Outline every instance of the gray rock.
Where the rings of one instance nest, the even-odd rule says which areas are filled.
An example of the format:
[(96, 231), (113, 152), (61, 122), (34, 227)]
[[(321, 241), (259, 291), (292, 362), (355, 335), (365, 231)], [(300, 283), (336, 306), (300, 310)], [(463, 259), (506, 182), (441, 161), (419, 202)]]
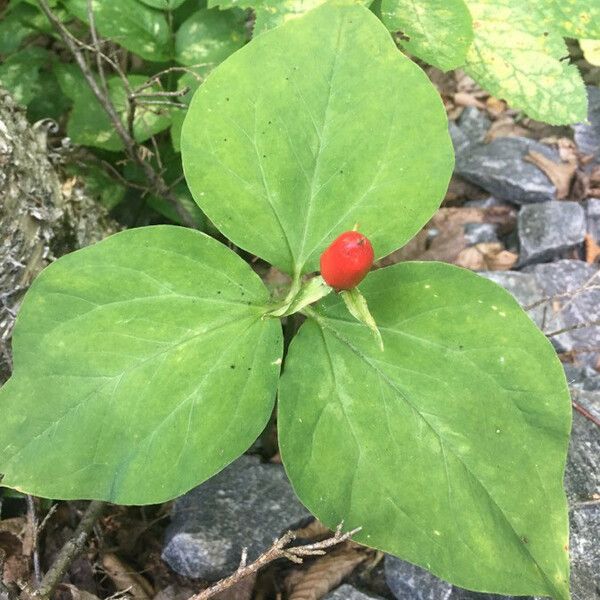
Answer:
[(378, 598), (375, 596), (368, 595), (358, 590), (350, 585), (346, 584), (341, 586), (335, 590), (324, 597), (324, 600), (372, 600)]
[(386, 581), (393, 595), (399, 600), (448, 600), (452, 592), (452, 585), (438, 578), (424, 569), (393, 556), (385, 555), (385, 575)]
[[(541, 287), (535, 274), (529, 273), (510, 271), (495, 271), (487, 272), (483, 271), (478, 274), (498, 283), (514, 296), (522, 307), (530, 307), (534, 305), (545, 298), (545, 294), (543, 288)], [(540, 328), (544, 318), (544, 307), (540, 304), (527, 312)]]
[(592, 600), (600, 598), (600, 543), (600, 504), (596, 503), (575, 505), (570, 512), (570, 546), (571, 568), (571, 590), (573, 598), (583, 600)]
[(499, 241), (497, 233), (498, 226), (492, 223), (467, 223), (464, 227), (464, 236), (468, 245), (475, 245), (479, 243), (486, 243), (497, 242)]
[(243, 547), (248, 547), (248, 559), (253, 560), (273, 542), (283, 531), (310, 515), (298, 501), (281, 466), (261, 463), (257, 457), (243, 456), (220, 473), (178, 499), (174, 504), (162, 557), (174, 571), (187, 577), (215, 580), (230, 574), (238, 567)]
[(593, 367), (600, 356), (597, 352), (578, 352), (600, 347), (600, 326), (580, 327), (588, 323), (600, 322), (600, 273), (597, 267), (578, 260), (561, 260), (556, 262), (525, 267), (525, 271), (534, 274), (542, 291), (542, 297), (555, 297), (544, 306), (546, 314), (544, 322), (544, 331), (551, 333), (567, 328), (578, 327), (550, 337), (558, 351), (578, 351), (575, 358), (580, 366), (588, 365)]
[(526, 600), (531, 597), (518, 596), (518, 597), (494, 594), (480, 593), (455, 587), (454, 587), (449, 600)]
[(600, 242), (600, 199), (589, 199), (585, 202), (586, 218), (587, 232), (593, 237), (595, 241)]
[(593, 368), (587, 365), (579, 366), (568, 363), (563, 365), (569, 386), (572, 389), (590, 391), (600, 391), (600, 373)]
[(561, 201), (550, 201), (521, 207), (518, 217), (518, 232), (520, 251), (520, 264), (523, 265), (551, 260), (583, 242), (586, 231), (585, 213), (582, 207), (576, 202)]
[(593, 87), (587, 87), (588, 97), (588, 123), (580, 123), (573, 126), (575, 140), (580, 151), (585, 154), (592, 154), (596, 156), (596, 162), (600, 162), (600, 89)]
[(464, 109), (457, 122), (458, 126), (470, 143), (475, 144), (482, 144), (491, 125), (491, 120), (481, 111), (474, 107), (468, 107)]
[(489, 196), (488, 198), (480, 200), (468, 200), (461, 205), (464, 207), (489, 208), (495, 206), (510, 206), (505, 202), (496, 198), (493, 196)]
[(455, 122), (451, 121), (449, 123), (449, 133), (453, 144), (454, 150), (456, 156), (462, 155), (467, 149), (470, 145), (470, 141), (466, 134), (459, 128)]
[(534, 150), (559, 163), (558, 152), (538, 142), (525, 138), (512, 137), (508, 138), (497, 138), (488, 144), (461, 146), (457, 153), (456, 174), (481, 187), (499, 199), (518, 204), (525, 204), (555, 199), (556, 188), (543, 172), (536, 166), (524, 160), (529, 151)]
[[(565, 479), (565, 486), (570, 502), (591, 500), (596, 494), (600, 494), (600, 430), (597, 425), (577, 411), (573, 411), (573, 421)], [(589, 392), (573, 391), (573, 399), (593, 414), (600, 415), (600, 392)]]

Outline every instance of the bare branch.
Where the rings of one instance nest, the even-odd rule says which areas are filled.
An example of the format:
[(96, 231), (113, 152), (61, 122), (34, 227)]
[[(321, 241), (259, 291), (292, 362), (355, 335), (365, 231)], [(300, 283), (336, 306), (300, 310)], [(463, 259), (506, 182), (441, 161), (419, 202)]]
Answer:
[(38, 532), (39, 534), (38, 522), (34, 498), (28, 494), (26, 495), (27, 507), (27, 521), (31, 539), (32, 563), (33, 561), (34, 579), (36, 585), (40, 585), (41, 581), (41, 574), (38, 545)]
[(105, 502), (97, 501), (91, 501), (83, 516), (71, 539), (67, 541), (58, 554), (52, 565), (43, 578), (39, 587), (32, 593), (28, 596), (37, 600), (49, 600), (55, 588), (61, 581), (72, 562), (83, 550), (89, 536), (97, 520), (102, 514), (106, 506)]
[[(85, 59), (78, 43), (74, 41), (74, 37), (52, 11), (49, 6), (47, 0), (38, 0), (38, 4), (48, 19), (53, 25), (72, 54), (94, 95), (111, 120), (117, 134), (123, 143), (127, 155), (142, 168), (151, 188), (155, 190), (156, 194), (162, 197), (172, 205), (182, 223), (193, 228), (197, 227), (195, 222), (161, 176), (157, 173), (150, 163), (142, 159), (140, 151), (140, 146), (124, 125), (119, 115), (107, 96), (100, 87)], [(94, 47), (94, 53), (99, 51)]]
[(581, 323), (559, 329), (545, 334), (548, 337), (552, 337), (568, 332), (572, 331), (596, 326), (600, 326), (600, 320), (596, 320), (596, 321)]
[(246, 565), (246, 557), (243, 551), (239, 568), (230, 576), (218, 582), (212, 586), (189, 598), (189, 600), (206, 600), (234, 585), (249, 575), (253, 574), (268, 564), (278, 559), (284, 558), (300, 565), (305, 557), (323, 555), (327, 549), (340, 544), (348, 540), (361, 529), (360, 527), (346, 533), (342, 533), (343, 522), (339, 524), (334, 535), (322, 541), (311, 544), (286, 548), (296, 537), (294, 533), (289, 531), (280, 538), (274, 541), (271, 547), (250, 564)]

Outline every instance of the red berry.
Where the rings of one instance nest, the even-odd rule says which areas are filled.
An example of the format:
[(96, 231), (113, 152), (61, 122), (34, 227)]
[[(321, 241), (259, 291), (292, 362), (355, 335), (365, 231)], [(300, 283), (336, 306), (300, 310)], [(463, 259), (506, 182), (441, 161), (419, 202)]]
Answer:
[(337, 290), (348, 290), (356, 287), (369, 271), (373, 263), (374, 253), (371, 243), (364, 235), (356, 231), (347, 231), (334, 240), (330, 246), (323, 252), (320, 258), (321, 275), (327, 284)]

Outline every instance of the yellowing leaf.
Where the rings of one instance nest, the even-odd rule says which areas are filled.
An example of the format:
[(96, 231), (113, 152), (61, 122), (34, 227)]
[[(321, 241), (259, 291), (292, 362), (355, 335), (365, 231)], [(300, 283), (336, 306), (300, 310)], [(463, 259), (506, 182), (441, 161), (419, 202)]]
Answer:
[(553, 124), (563, 124), (577, 122), (586, 118), (586, 95), (584, 86), (576, 67), (568, 63), (568, 51), (562, 38), (564, 27), (557, 27), (558, 17), (549, 3), (540, 8), (517, 0), (466, 0), (473, 19), (474, 41), (468, 52), (465, 70), (483, 87), (494, 95), (505, 99), (515, 108), (523, 109), (529, 116)]
[(600, 40), (585, 39), (581, 39), (579, 42), (585, 58), (589, 63), (595, 66), (600, 66)]

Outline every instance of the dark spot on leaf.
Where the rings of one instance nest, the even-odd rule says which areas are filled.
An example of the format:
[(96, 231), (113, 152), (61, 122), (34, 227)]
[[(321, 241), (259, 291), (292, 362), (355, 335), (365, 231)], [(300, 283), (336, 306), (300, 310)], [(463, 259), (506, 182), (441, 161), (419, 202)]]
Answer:
[(528, 538), (526, 536), (522, 536), (522, 538), (521, 539), (524, 544), (528, 544), (529, 542)]
[(459, 345), (459, 350), (463, 350), (464, 348), (464, 346), (463, 345)]
[(225, 139), (222, 141), (227, 142), (227, 138), (223, 138)]
[(252, 369), (253, 368), (249, 367), (248, 366), (247, 371), (251, 371)]
[(266, 158), (266, 155), (263, 154), (263, 158)]
[(226, 101), (229, 101), (229, 97), (226, 97)]
[(543, 35), (547, 37), (549, 34), (549, 32), (545, 31), (544, 33), (543, 31)]
[(221, 293), (220, 289), (219, 291), (218, 289), (217, 294), (220, 295)]
[(235, 369), (235, 365), (233, 364), (231, 365), (230, 366), (231, 369)]

